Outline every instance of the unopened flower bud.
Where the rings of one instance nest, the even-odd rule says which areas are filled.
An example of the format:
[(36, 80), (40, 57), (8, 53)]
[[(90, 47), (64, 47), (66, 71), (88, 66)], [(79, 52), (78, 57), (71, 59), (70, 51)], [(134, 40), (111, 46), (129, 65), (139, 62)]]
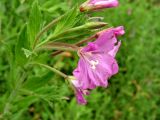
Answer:
[(80, 10), (81, 12), (88, 11), (92, 11), (101, 9), (108, 8), (117, 7), (119, 3), (118, 0), (89, 0), (87, 1), (80, 6)]
[(98, 29), (103, 27), (107, 25), (107, 23), (103, 22), (90, 22), (85, 24), (85, 28), (90, 29)]

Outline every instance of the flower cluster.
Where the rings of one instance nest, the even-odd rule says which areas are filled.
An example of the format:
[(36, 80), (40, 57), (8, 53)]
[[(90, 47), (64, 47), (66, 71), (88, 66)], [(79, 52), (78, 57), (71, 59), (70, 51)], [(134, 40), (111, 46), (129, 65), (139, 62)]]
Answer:
[[(102, 87), (107, 87), (108, 85), (108, 80), (109, 78), (117, 73), (119, 68), (116, 60), (115, 57), (121, 44), (121, 42), (117, 40), (117, 37), (123, 35), (125, 32), (123, 26), (118, 26), (120, 27), (106, 29), (97, 33), (96, 36), (97, 39), (93, 42), (89, 42), (87, 46), (82, 47), (78, 50), (78, 54), (80, 58), (77, 68), (73, 71), (74, 78), (73, 76), (71, 82), (74, 89), (78, 104), (86, 104), (87, 102), (85, 98), (84, 99), (84, 95), (89, 95), (89, 91), (96, 88), (97, 87), (101, 86)], [(81, 11), (85, 11), (96, 10), (104, 8), (108, 8), (117, 6), (119, 1), (115, 0), (88, 0), (88, 1), (82, 4), (80, 8)]]

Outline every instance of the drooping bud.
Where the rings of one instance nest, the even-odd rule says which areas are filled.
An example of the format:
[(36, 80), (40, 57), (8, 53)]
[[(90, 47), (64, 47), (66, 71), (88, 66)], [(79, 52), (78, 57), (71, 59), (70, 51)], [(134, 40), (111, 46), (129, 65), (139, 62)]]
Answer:
[(118, 0), (89, 0), (87, 1), (80, 6), (80, 10), (81, 12), (88, 11), (93, 11), (101, 9), (108, 8), (117, 7), (119, 3)]

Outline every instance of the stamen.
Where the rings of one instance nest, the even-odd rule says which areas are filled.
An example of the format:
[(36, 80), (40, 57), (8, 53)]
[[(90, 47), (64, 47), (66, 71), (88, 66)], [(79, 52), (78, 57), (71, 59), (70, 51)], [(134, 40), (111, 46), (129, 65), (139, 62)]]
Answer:
[(91, 67), (94, 71), (95, 70), (97, 65), (99, 64), (99, 61), (97, 60), (93, 61), (95, 60), (92, 60), (90, 61)]

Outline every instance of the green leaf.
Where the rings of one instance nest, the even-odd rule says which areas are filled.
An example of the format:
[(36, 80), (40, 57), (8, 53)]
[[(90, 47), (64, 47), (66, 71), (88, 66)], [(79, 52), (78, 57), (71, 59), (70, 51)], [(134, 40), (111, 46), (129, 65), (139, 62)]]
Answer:
[(19, 109), (23, 109), (22, 108), (24, 109), (28, 107), (30, 105), (38, 100), (38, 98), (34, 96), (27, 96), (25, 97), (16, 97), (18, 98), (14, 101), (14, 105), (15, 103)]
[(41, 87), (48, 83), (49, 79), (50, 81), (53, 76), (53, 73), (52, 72), (48, 72), (48, 73), (43, 74), (45, 75), (36, 76), (32, 76), (28, 78), (28, 81), (27, 79), (23, 86), (23, 88), (25, 88), (31, 90), (36, 90), (36, 89)]
[(58, 87), (46, 85), (46, 86), (39, 88), (38, 88), (35, 90), (34, 91), (25, 89), (23, 88), (19, 90), (19, 94), (22, 96), (18, 96), (20, 97), (14, 101), (16, 105), (17, 105), (19, 109), (24, 108), (25, 108), (35, 102), (37, 102), (42, 100), (46, 102), (51, 106), (53, 106), (53, 101), (55, 101), (59, 100), (63, 98), (63, 96), (58, 89)]
[(30, 42), (31, 47), (32, 47), (37, 34), (38, 34), (39, 30), (40, 32), (42, 17), (41, 12), (39, 7), (38, 2), (39, 1), (35, 0), (33, 3), (32, 7), (30, 11), (30, 13), (28, 25), (28, 34)]
[(27, 61), (27, 59), (22, 49), (23, 48), (28, 48), (29, 46), (29, 44), (27, 38), (26, 27), (27, 26), (23, 27), (22, 31), (21, 31), (16, 45), (15, 50), (16, 63), (20, 65), (24, 65)]
[(60, 20), (55, 29), (54, 34), (57, 35), (55, 34), (60, 34), (61, 33), (67, 29), (72, 28), (77, 22), (76, 18), (78, 14), (78, 12), (77, 7), (74, 8), (70, 10), (70, 11), (66, 13), (64, 17)]
[(63, 96), (59, 93), (59, 91), (58, 87), (51, 85), (53, 86), (46, 85), (46, 86), (39, 88), (36, 89), (38, 90), (30, 91), (25, 90), (27, 91), (24, 90), (26, 89), (22, 89), (23, 92), (26, 93), (24, 92), (28, 93), (26, 92), (31, 93), (28, 95), (31, 95), (36, 96), (36, 97), (44, 100), (48, 102), (54, 100), (58, 99)]
[[(22, 117), (27, 108), (24, 108), (24, 105), (21, 109), (17, 110), (17, 112), (11, 116), (10, 116), (12, 120), (15, 120), (22, 119)], [(29, 100), (29, 102), (30, 102), (30, 101)]]

